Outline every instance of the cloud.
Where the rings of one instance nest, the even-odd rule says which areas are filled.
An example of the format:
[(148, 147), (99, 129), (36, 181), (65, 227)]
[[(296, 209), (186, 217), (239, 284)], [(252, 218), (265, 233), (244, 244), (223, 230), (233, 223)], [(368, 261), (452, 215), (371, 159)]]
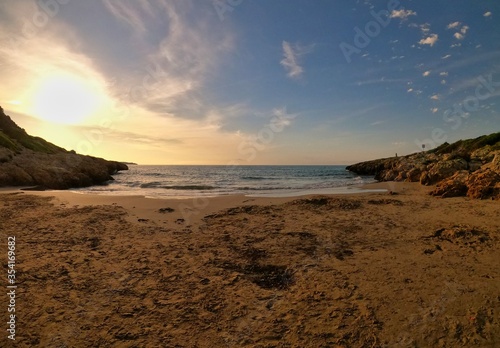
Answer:
[(374, 122), (373, 122), (369, 125), (374, 126), (379, 125), (387, 122), (387, 120), (379, 120)]
[[(134, 30), (143, 33), (147, 32), (146, 24), (143, 20), (141, 10), (136, 7), (128, 6), (125, 2), (118, 0), (102, 0), (105, 6), (115, 17), (131, 26)], [(138, 4), (146, 4), (142, 1), (139, 1)]]
[(400, 147), (406, 145), (407, 143), (408, 142), (400, 141), (398, 142), (392, 142), (391, 145)]
[(455, 21), (457, 22), (453, 22), (449, 24), (448, 23), (447, 29), (454, 29), (458, 28), (461, 24), (461, 22)]
[(416, 89), (412, 88), (409, 88), (407, 91), (407, 93), (413, 93), (417, 95), (419, 95), (423, 93), (423, 91), (421, 90)]
[(272, 110), (273, 119), (272, 124), (279, 129), (291, 126), (292, 122), (298, 115), (296, 114), (289, 114), (287, 111), (286, 107), (282, 107), (280, 108), (276, 108)]
[(303, 67), (299, 64), (300, 57), (312, 51), (313, 46), (308, 46), (308, 47), (297, 45), (292, 46), (289, 42), (283, 40), (282, 46), (284, 58), (279, 62), (287, 71), (287, 76), (291, 78), (299, 78), (303, 75), (304, 71)]
[[(200, 93), (211, 73), (219, 67), (222, 56), (233, 48), (233, 34), (217, 25), (216, 19), (200, 7), (196, 21), (191, 20), (193, 8), (191, 1), (174, 2), (162, 0), (151, 2), (141, 0), (130, 2), (106, 0), (105, 6), (117, 21), (129, 25), (131, 32), (128, 39), (134, 47), (139, 47), (143, 53), (134, 57), (133, 68), (121, 72), (122, 81), (114, 87), (115, 93), (120, 96), (124, 102), (135, 103), (157, 114), (175, 114), (178, 118), (204, 119), (214, 107)], [(152, 35), (157, 40), (150, 44)]]
[(484, 17), (488, 17), (492, 16), (492, 12), (489, 11), (483, 14)]
[(417, 14), (415, 11), (402, 9), (400, 10), (393, 10), (390, 15), (390, 18), (398, 18), (402, 20), (406, 20), (408, 17), (412, 16), (416, 16)]
[(429, 33), (430, 31), (430, 25), (429, 23), (425, 23), (421, 25), (420, 24), (420, 28), (423, 34), (425, 35)]
[(451, 57), (451, 56), (452, 55), (448, 54), (440, 58), (443, 59), (447, 59)]
[(468, 31), (470, 28), (469, 26), (465, 25), (464, 24), (461, 28), (459, 27), (463, 24), (462, 23), (457, 21), (457, 22), (450, 23), (447, 27), (447, 29), (453, 29), (457, 31), (454, 34), (455, 39), (460, 40), (464, 39), (465, 35)]
[(442, 73), (441, 71), (439, 75), (442, 76), (448, 76), (448, 72), (444, 71)]
[(437, 108), (431, 108), (432, 113), (435, 113), (439, 111), (439, 109)]
[[(224, 161), (232, 150), (238, 146), (240, 140), (223, 127), (228, 120), (241, 117), (241, 109), (219, 104), (203, 93), (203, 89), (220, 66), (224, 54), (232, 50), (234, 34), (225, 26), (221, 26), (210, 4), (195, 6), (188, 0), (180, 2), (162, 1), (149, 2), (145, 1), (121, 2), (109, 1), (88, 3), (71, 2), (72, 10), (50, 18), (50, 24), (28, 37), (22, 34), (23, 22), (19, 20), (39, 10), (35, 2), (24, 2), (8, 5), (0, 4), (0, 15), (2, 23), (0, 27), (0, 75), (2, 79), (0, 94), (2, 100), (15, 100), (17, 104), (9, 104), (8, 111), (37, 116), (33, 103), (46, 82), (52, 77), (62, 75), (83, 86), (102, 98), (102, 103), (81, 125), (95, 128), (103, 120), (112, 122), (113, 130), (105, 134), (117, 150), (135, 152), (153, 147), (153, 151), (143, 151), (150, 161), (180, 163), (187, 161), (202, 163), (209, 161)], [(101, 34), (98, 38), (91, 36), (83, 20), (78, 24), (68, 20), (72, 18), (68, 13), (79, 13), (79, 6), (100, 14), (105, 20), (90, 24)], [(44, 133), (45, 137), (59, 145), (77, 150), (77, 143), (86, 138), (81, 130), (73, 138), (66, 134)], [(107, 146), (94, 146), (91, 154), (112, 158), (118, 153)], [(155, 151), (160, 148), (167, 154), (163, 159)], [(289, 123), (290, 119), (286, 118), (279, 122)], [(101, 45), (112, 43), (112, 48)], [(116, 40), (118, 33), (123, 40)], [(103, 26), (109, 27), (109, 31), (103, 30)], [(37, 127), (41, 136), (42, 127)]]
[(425, 77), (426, 77), (430, 75), (431, 71), (426, 71), (421, 75)]
[(431, 35), (425, 38), (426, 39), (421, 39), (419, 42), (420, 45), (429, 45), (432, 47), (438, 40), (438, 35), (436, 34), (431, 34)]
[(378, 79), (373, 79), (361, 81), (359, 81), (350, 85), (355, 85), (360, 86), (376, 84), (387, 83), (407, 83), (411, 81), (407, 79), (390, 79), (383, 77)]
[(431, 96), (430, 99), (435, 100), (439, 100), (440, 98), (441, 97), (437, 94), (435, 94)]

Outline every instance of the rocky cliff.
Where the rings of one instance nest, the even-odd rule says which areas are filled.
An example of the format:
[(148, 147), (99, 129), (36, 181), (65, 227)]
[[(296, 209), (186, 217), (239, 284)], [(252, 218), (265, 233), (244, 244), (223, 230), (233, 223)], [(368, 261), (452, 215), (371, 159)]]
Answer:
[(417, 153), (406, 156), (381, 159), (358, 163), (347, 167), (348, 170), (361, 175), (374, 175), (376, 180), (383, 181), (398, 181), (419, 182), (424, 185), (437, 185), (431, 194), (436, 196), (445, 197), (467, 196), (473, 198), (485, 199), (489, 198), (500, 199), (500, 133), (496, 133), (467, 140), (461, 140), (452, 144), (445, 143), (435, 149), (425, 152)]
[(128, 170), (127, 166), (123, 163), (77, 154), (73, 151), (68, 151), (48, 142), (41, 138), (28, 135), (25, 130), (16, 125), (9, 116), (6, 115), (0, 106), (0, 186), (39, 186), (51, 189), (64, 189), (82, 187), (101, 184), (113, 179), (111, 175), (121, 170)]

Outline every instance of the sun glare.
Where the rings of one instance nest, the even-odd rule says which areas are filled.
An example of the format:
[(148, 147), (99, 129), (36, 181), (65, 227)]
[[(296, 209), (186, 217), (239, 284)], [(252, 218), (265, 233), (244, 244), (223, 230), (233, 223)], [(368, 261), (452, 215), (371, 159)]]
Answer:
[(94, 112), (96, 111), (99, 106), (101, 97), (93, 89), (91, 84), (83, 80), (73, 76), (67, 75), (52, 75), (43, 79), (35, 90), (33, 109), (35, 115), (44, 120), (57, 123), (70, 124), (77, 124), (81, 123)]

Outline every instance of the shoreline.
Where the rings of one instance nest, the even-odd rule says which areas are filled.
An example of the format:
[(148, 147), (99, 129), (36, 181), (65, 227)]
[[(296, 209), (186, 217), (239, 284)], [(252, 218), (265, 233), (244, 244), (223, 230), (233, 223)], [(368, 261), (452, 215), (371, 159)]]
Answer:
[[(149, 197), (142, 195), (114, 195), (83, 193), (67, 190), (26, 191), (16, 187), (0, 188), (0, 193), (18, 193), (46, 197), (53, 197), (57, 204), (70, 208), (84, 206), (115, 205), (122, 207), (130, 214), (129, 221), (138, 220), (158, 220), (173, 227), (172, 219), (176, 225), (183, 218), (188, 225), (198, 225), (203, 216), (215, 213), (221, 210), (246, 205), (272, 205), (281, 204), (298, 199), (307, 199), (315, 196), (340, 197), (350, 197), (370, 195), (384, 195), (389, 191), (394, 192), (398, 190), (415, 192), (419, 190), (414, 183), (374, 183), (362, 185), (353, 192), (327, 193), (308, 193), (297, 195), (270, 196), (264, 195), (245, 195), (239, 194), (208, 197), (203, 196), (185, 197)], [(175, 210), (167, 214), (158, 212), (166, 207)]]

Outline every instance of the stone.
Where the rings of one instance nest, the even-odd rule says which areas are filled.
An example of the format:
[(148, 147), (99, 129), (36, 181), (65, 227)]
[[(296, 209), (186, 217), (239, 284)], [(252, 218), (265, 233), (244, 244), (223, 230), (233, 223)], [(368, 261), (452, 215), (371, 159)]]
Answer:
[(429, 193), (434, 196), (438, 196), (443, 198), (464, 196), (467, 194), (468, 188), (465, 182), (469, 176), (469, 172), (464, 170), (457, 172), (452, 176), (444, 180), (437, 184), (434, 190)]
[(475, 172), (470, 175), (465, 182), (468, 188), (467, 195), (468, 197), (476, 199), (500, 199), (500, 174), (497, 172), (489, 168), (485, 168)]

